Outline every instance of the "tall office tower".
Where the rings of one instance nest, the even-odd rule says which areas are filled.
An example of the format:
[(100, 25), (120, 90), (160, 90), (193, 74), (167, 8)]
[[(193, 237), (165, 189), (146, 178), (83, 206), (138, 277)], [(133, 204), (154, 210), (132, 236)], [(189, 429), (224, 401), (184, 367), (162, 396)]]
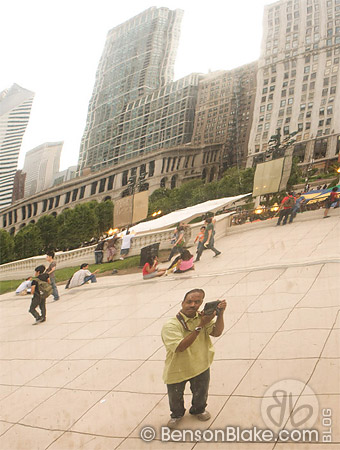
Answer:
[(25, 156), (23, 171), (26, 175), (25, 188), (25, 197), (29, 197), (52, 186), (55, 176), (59, 171), (61, 151), (64, 143), (62, 142), (45, 143), (27, 152)]
[(13, 203), (18, 200), (24, 198), (25, 182), (26, 178), (26, 174), (21, 170), (17, 170), (14, 177), (12, 195), (12, 203)]
[(339, 82), (340, 40), (340, 0), (283, 0), (264, 7), (264, 26), (261, 53), (259, 64), (257, 90), (252, 128), (249, 145), (248, 166), (264, 161), (271, 157), (268, 147), (268, 141), (272, 135), (277, 135), (279, 129), (283, 140), (291, 133), (297, 131), (294, 155), (298, 157), (301, 164), (308, 168), (312, 163), (321, 168), (336, 160), (340, 147), (340, 86)]
[(0, 93), (0, 208), (10, 205), (12, 200), (12, 194), (14, 178), (17, 170), (18, 159), (23, 137), (28, 123), (34, 95), (34, 93), (21, 87), (14, 83), (11, 88), (5, 90)]
[(192, 143), (196, 145), (204, 145), (221, 144), (223, 149), (222, 154), (222, 171), (232, 166), (245, 167), (248, 153), (248, 142), (252, 121), (253, 107), (255, 102), (257, 61), (229, 71), (219, 71), (208, 74), (200, 81), (199, 86), (194, 128)]
[(181, 10), (171, 11), (167, 8), (160, 8), (152, 7), (113, 29), (108, 34), (103, 53), (99, 63), (93, 93), (89, 104), (87, 121), (81, 144), (77, 171), (81, 172), (86, 167), (90, 167), (96, 170), (111, 164), (118, 163), (125, 155), (117, 140), (123, 126), (120, 122), (120, 115), (126, 112), (127, 104), (160, 88), (173, 80), (174, 64), (178, 45), (181, 19), (183, 14)]

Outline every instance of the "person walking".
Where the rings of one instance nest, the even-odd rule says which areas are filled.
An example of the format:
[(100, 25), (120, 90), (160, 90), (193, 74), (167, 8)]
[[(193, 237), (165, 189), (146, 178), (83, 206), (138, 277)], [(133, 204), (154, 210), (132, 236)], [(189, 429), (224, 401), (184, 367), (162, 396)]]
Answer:
[(200, 231), (197, 235), (194, 241), (195, 244), (197, 241), (197, 248), (196, 253), (197, 255), (202, 253), (204, 249), (203, 246), (204, 236), (206, 227), (204, 226), (203, 225), (200, 229)]
[(338, 187), (334, 186), (332, 190), (329, 195), (326, 199), (325, 203), (325, 207), (324, 218), (329, 218), (328, 213), (333, 203), (336, 202), (336, 206), (339, 206), (339, 203), (340, 199), (337, 192), (338, 191)]
[(201, 261), (200, 260), (200, 258), (202, 254), (205, 249), (209, 249), (213, 251), (215, 254), (215, 256), (218, 256), (222, 253), (214, 247), (214, 239), (215, 231), (214, 227), (213, 218), (209, 217), (205, 219), (206, 229), (205, 227), (204, 238), (201, 244), (203, 244), (197, 252), (197, 256), (195, 262)]
[[(45, 265), (41, 265), (35, 268), (35, 276), (32, 280), (31, 287), (32, 298), (30, 307), (29, 311), (33, 316), (36, 320), (36, 323), (45, 322), (46, 320), (46, 299), (52, 292), (52, 288), (50, 285), (50, 279), (48, 273), (45, 272)], [(37, 306), (41, 310), (41, 316), (36, 310)]]
[(185, 227), (182, 225), (178, 225), (175, 231), (174, 236), (172, 240), (173, 244), (168, 260), (169, 262), (177, 253), (181, 253), (184, 247), (185, 243), (184, 239), (185, 231)]
[(163, 379), (167, 387), (171, 417), (167, 425), (171, 429), (176, 428), (185, 413), (184, 400), (184, 388), (189, 381), (192, 394), (192, 403), (189, 413), (201, 421), (206, 421), (210, 419), (210, 413), (206, 410), (210, 377), (210, 367), (213, 361), (214, 351), (211, 341), (210, 336), (218, 337), (222, 334), (224, 327), (223, 314), (226, 308), (226, 301), (222, 299), (218, 305), (219, 313), (215, 321), (216, 311), (208, 315), (198, 311), (202, 304), (206, 293), (201, 289), (193, 289), (186, 293), (182, 302), (180, 311), (176, 316), (165, 323), (162, 329), (161, 335), (166, 351), (166, 360), (163, 375)]
[(282, 199), (281, 204), (279, 210), (279, 217), (276, 226), (280, 225), (282, 220), (283, 220), (282, 225), (284, 225), (287, 223), (288, 217), (292, 210), (295, 204), (295, 199), (292, 192), (290, 192)]
[(60, 299), (58, 291), (56, 284), (55, 272), (56, 268), (56, 261), (54, 260), (55, 254), (53, 251), (49, 251), (51, 252), (47, 252), (46, 259), (49, 263), (49, 265), (46, 271), (48, 274), (50, 279), (50, 283), (52, 287), (52, 292), (54, 300), (54, 301), (58, 301)]

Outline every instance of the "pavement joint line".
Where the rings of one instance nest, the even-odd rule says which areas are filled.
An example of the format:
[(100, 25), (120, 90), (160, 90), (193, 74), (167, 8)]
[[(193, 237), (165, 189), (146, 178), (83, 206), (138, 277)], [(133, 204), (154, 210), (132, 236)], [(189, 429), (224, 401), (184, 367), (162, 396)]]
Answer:
[[(333, 322), (333, 325), (328, 334), (325, 340), (320, 352), (316, 363), (308, 378), (305, 383), (304, 387), (298, 396), (298, 397), (283, 427), (285, 429), (298, 402), (306, 388), (306, 387), (312, 378), (320, 361), (323, 352), (326, 346), (332, 332), (334, 328), (335, 323), (336, 323), (339, 316), (339, 310)], [(274, 447), (274, 449), (277, 444), (278, 440), (278, 437), (277, 439)], [(317, 278), (316, 276), (315, 281)]]
[[(107, 389), (105, 395), (104, 395), (96, 402), (91, 406), (76, 420), (72, 424), (68, 429), (64, 431), (63, 435), (67, 432), (79, 421), (99, 402), (106, 396), (110, 393), (113, 392), (120, 392), (114, 390), (129, 377), (142, 367), (145, 363), (149, 361), (152, 356), (159, 350), (157, 349), (145, 360), (134, 370), (127, 375), (116, 385), (110, 390), (108, 392)], [(145, 327), (140, 332), (147, 328), (158, 320), (158, 318), (156, 318), (156, 319)], [(91, 366), (81, 374), (74, 378), (71, 382), (76, 378), (84, 373), (88, 370), (96, 364), (94, 364)], [(55, 441), (54, 441), (45, 449), (47, 450)], [(169, 310), (173, 308), (171, 307), (170, 306)], [(107, 356), (106, 354), (103, 359)], [(110, 350), (110, 352), (108, 354), (112, 352)]]
[[(230, 396), (234, 395), (233, 394), (242, 382), (246, 376), (247, 376), (251, 369), (260, 358), (261, 355), (271, 342), (277, 334), (278, 331), (284, 324), (286, 322), (298, 303), (302, 301), (311, 289), (315, 283), (324, 266), (323, 264), (319, 269), (319, 270), (313, 281), (307, 290), (292, 308), (290, 312), (282, 323), (277, 331), (273, 333), (273, 334), (268, 341), (263, 347), (260, 351), (256, 358), (246, 371), (243, 376), (235, 387)], [(227, 403), (229, 401), (230, 397), (229, 397), (222, 406), (220, 410), (212, 421), (208, 428), (210, 428), (216, 420)], [(276, 282), (283, 275), (285, 271), (282, 271), (276, 278), (264, 291), (264, 292)], [(248, 308), (255, 302), (257, 301), (257, 297), (251, 304)], [(276, 445), (275, 443), (273, 449)]]
[[(270, 338), (269, 340), (264, 346), (257, 356), (250, 365), (241, 378), (238, 383), (234, 388), (232, 392), (223, 404), (212, 421), (209, 426), (210, 429), (221, 413), (225, 406), (228, 402), (235, 391), (249, 372), (254, 365), (258, 359), (259, 356), (273, 338), (275, 336), (275, 332)], [(262, 293), (257, 295), (253, 301), (247, 308), (248, 309), (257, 301), (260, 296), (264, 293), (277, 281), (278, 281), (285, 271), (286, 270), (282, 271), (276, 276), (274, 280), (270, 282), (268, 286), (266, 287)], [(238, 323), (244, 315), (245, 314), (247, 310), (244, 311), (244, 312), (238, 320), (234, 325)], [(219, 339), (218, 337), (217, 343), (223, 336), (227, 333), (223, 333)], [(198, 443), (196, 443), (193, 448), (195, 448), (197, 444)], [(213, 343), (216, 344), (216, 341)]]

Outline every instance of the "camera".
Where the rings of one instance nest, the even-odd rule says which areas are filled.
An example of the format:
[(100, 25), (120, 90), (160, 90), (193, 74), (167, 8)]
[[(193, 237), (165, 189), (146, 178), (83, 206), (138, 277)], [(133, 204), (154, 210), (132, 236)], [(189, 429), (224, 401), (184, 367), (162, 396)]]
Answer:
[(203, 311), (205, 315), (210, 315), (214, 313), (214, 311), (216, 311), (216, 315), (218, 315), (220, 311), (219, 310), (218, 305), (221, 303), (218, 299), (217, 301), (207, 302), (204, 307)]

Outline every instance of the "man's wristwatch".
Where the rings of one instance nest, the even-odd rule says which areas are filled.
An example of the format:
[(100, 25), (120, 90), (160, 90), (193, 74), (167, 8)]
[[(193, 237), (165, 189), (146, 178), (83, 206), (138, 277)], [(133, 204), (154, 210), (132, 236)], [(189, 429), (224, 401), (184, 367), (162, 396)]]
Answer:
[(199, 332), (203, 329), (202, 328), (201, 326), (198, 326), (193, 330)]

